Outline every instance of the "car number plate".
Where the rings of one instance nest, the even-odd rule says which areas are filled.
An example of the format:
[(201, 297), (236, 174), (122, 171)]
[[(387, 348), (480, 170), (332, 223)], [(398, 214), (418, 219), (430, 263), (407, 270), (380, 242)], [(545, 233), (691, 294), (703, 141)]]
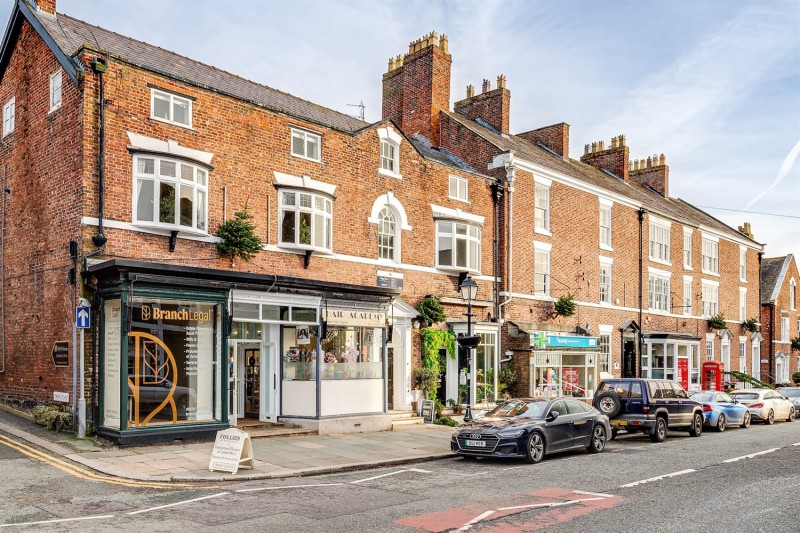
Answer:
[(486, 442), (484, 441), (466, 440), (465, 443), (466, 446), (477, 447), (486, 447)]
[(612, 426), (625, 426), (627, 425), (627, 421), (625, 420), (612, 420), (610, 421)]

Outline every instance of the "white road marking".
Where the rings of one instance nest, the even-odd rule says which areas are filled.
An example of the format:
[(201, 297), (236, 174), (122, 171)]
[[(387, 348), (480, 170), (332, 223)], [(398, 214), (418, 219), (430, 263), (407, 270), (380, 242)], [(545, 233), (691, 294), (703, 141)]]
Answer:
[(792, 446), (800, 446), (800, 442), (792, 444)]
[(492, 510), (489, 510), (474, 518), (465, 524), (465, 525), (455, 531), (466, 531), (470, 529), (473, 525), (487, 517), (496, 512)]
[(320, 484), (313, 484), (297, 485), (283, 486), (267, 487), (244, 489), (239, 489), (234, 492), (241, 493), (264, 491), (285, 489), (304, 488), (315, 487), (332, 486), (336, 486), (343, 485), (343, 483), (324, 483)]
[(724, 463), (730, 463), (738, 461), (743, 459), (754, 458), (754, 457), (766, 454), (771, 453), (780, 449), (781, 448), (775, 448), (763, 451), (726, 460), (725, 459)]
[(153, 511), (172, 507), (195, 502), (219, 497), (231, 494), (228, 492), (223, 492), (221, 493), (213, 494), (211, 495), (188, 500), (146, 509), (139, 510), (127, 513), (127, 515), (134, 515)]
[(409, 468), (408, 471), (420, 473), (432, 473), (432, 471), (428, 470), (421, 469), (415, 468)]
[(522, 509), (529, 509), (543, 507), (555, 507), (569, 505), (587, 501), (597, 501), (605, 499), (601, 498), (589, 498), (573, 500), (569, 500), (562, 502), (552, 502), (540, 504), (528, 504), (519, 506), (505, 507), (496, 509), (500, 511)]
[(116, 515), (99, 515), (97, 516), (93, 516), (70, 518), (55, 519), (49, 520), (29, 522), (19, 523), (4, 524), (0, 524), (0, 528), (7, 527), (27, 526), (32, 525), (47, 524), (68, 522), (77, 521), (99, 519), (113, 518)]
[(464, 477), (470, 477), (487, 474), (489, 473), (488, 471), (484, 471), (482, 472), (481, 472), (469, 474), (457, 472), (452, 472), (455, 474)]
[(500, 470), (504, 471), (528, 467), (530, 465), (521, 465), (523, 466), (519, 466), (503, 468)]
[(696, 472), (693, 468), (684, 470), (651, 478), (630, 483), (626, 484), (620, 486), (620, 488), (628, 488), (647, 483), (677, 476), (681, 475)]
[(405, 470), (401, 470), (384, 474), (363, 479), (349, 482), (352, 484), (354, 484), (372, 480), (381, 478), (398, 474), (403, 473), (409, 471), (404, 469)]
[(574, 490), (571, 492), (578, 494), (593, 496), (597, 496), (605, 498), (610, 498), (615, 496), (611, 494), (601, 493), (590, 492), (586, 491)]

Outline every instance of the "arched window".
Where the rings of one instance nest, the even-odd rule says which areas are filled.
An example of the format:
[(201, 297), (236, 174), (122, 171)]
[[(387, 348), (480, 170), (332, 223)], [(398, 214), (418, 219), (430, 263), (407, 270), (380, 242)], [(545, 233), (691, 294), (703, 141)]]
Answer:
[(379, 258), (396, 261), (398, 256), (396, 248), (399, 240), (397, 234), (397, 226), (395, 212), (391, 207), (387, 206), (380, 211), (378, 218), (378, 244)]

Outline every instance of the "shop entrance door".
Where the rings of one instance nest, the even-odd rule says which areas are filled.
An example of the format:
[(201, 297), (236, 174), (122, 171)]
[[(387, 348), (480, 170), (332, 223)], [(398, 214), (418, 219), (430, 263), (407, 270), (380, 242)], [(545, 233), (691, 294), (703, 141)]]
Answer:
[(259, 418), (259, 407), (261, 387), (261, 350), (260, 343), (238, 343), (237, 357), (240, 387), (239, 415), (248, 418)]
[(236, 348), (235, 344), (228, 344), (228, 420), (231, 425), (236, 425), (236, 421), (238, 417), (239, 409), (239, 396), (238, 389), (239, 381), (237, 378), (237, 365)]
[(259, 420), (265, 422), (277, 422), (278, 409), (279, 379), (279, 364), (277, 354), (278, 352), (276, 344), (264, 344), (262, 347), (262, 358), (260, 390), (261, 393), (260, 412)]

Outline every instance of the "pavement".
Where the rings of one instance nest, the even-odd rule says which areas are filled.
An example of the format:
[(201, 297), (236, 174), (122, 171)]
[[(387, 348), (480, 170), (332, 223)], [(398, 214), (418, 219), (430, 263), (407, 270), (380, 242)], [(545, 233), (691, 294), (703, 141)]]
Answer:
[(141, 446), (137, 447), (118, 447), (104, 440), (92, 438), (79, 439), (72, 433), (49, 431), (31, 421), (25, 414), (0, 405), (0, 432), (100, 473), (127, 479), (155, 482), (212, 482), (279, 478), (315, 475), (397, 465), (452, 457), (449, 440), (455, 428), (431, 424), (403, 425), (388, 431), (326, 435), (309, 434), (295, 435), (282, 435), (251, 439), (255, 464), (253, 468), (240, 468), (237, 473), (208, 471), (214, 442)]

